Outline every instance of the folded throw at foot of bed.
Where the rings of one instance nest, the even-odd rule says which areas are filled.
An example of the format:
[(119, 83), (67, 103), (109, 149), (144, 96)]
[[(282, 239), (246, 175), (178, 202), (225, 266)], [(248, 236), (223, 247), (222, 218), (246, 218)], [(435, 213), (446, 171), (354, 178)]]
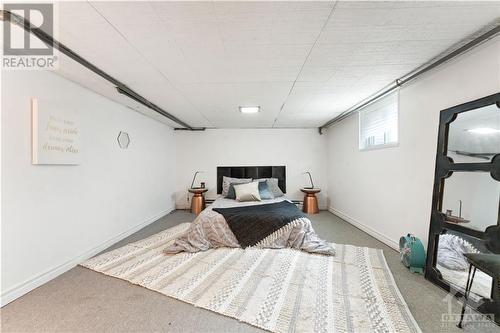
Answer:
[(250, 206), (242, 206), (227, 208), (214, 208), (213, 211), (223, 215), (229, 227), (237, 239), (241, 247), (245, 248), (249, 246), (254, 246), (268, 236), (297, 219), (307, 217), (294, 204), (288, 201)]

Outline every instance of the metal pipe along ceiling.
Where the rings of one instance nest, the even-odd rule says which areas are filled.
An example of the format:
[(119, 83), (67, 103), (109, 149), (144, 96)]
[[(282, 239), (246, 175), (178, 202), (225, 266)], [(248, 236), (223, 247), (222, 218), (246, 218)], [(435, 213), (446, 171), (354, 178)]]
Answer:
[(500, 20), (494, 23), (492, 28), (483, 33), (484, 29), (479, 32), (480, 35), (471, 41), (442, 56), (432, 60), (429, 63), (425, 64), (391, 83), (373, 95), (364, 100), (345, 111), (336, 117), (328, 121), (319, 128), (320, 135), (323, 129), (328, 127), (348, 117), (357, 111), (386, 95), (390, 93), (399, 87), (415, 79), (425, 73), (454, 58), (468, 51), (482, 43), (494, 37), (500, 33)]
[(1, 15), (0, 17), (2, 21), (8, 21), (22, 28), (28, 32), (33, 34), (48, 46), (54, 48), (80, 64), (103, 78), (115, 86), (118, 92), (128, 97), (174, 122), (180, 125), (185, 130), (202, 130), (206, 129), (201, 127), (199, 128), (193, 127), (161, 108), (133, 90), (117, 79), (107, 73), (82, 57), (68, 47), (56, 40), (50, 35), (32, 25), (30, 21), (18, 15), (5, 10), (0, 10)]
[[(118, 92), (130, 98), (176, 123), (183, 127), (177, 130), (204, 130), (204, 127), (193, 127), (156, 105), (127, 86), (123, 83), (80, 56), (75, 52), (46, 33), (42, 30), (35, 27), (27, 20), (20, 16), (5, 10), (1, 10), (1, 21), (8, 21), (19, 26), (34, 35), (50, 47), (54, 48), (100, 76), (114, 85)], [(388, 94), (404, 84), (408, 83), (423, 74), (456, 57), (466, 52), (484, 42), (494, 37), (500, 33), (500, 20), (493, 24), (493, 28), (483, 33), (476, 38), (439, 58), (431, 60), (431, 62), (420, 67), (393, 82), (373, 95), (341, 113), (341, 114), (319, 127), (319, 132), (328, 127), (342, 120), (376, 100)]]

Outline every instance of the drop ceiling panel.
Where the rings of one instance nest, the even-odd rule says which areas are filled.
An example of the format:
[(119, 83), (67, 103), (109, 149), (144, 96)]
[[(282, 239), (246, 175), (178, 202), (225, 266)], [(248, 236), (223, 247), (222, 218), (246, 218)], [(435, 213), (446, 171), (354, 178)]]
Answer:
[(80, 71), (81, 66), (75, 64), (67, 65), (71, 63), (68, 58), (68, 62), (64, 64), (65, 70), (59, 70), (58, 74), (98, 94), (138, 112), (144, 114), (144, 115), (173, 127), (177, 127), (179, 125), (174, 122), (152, 110), (123, 95), (117, 93), (115, 88), (105, 80), (89, 71)]
[(479, 2), (481, 1), (461, 1), (457, 2), (449, 1), (422, 2), (418, 1), (389, 1), (385, 2), (367, 1), (360, 2), (350, 1), (340, 1), (337, 6), (335, 15), (338, 14), (335, 23), (340, 24), (351, 25), (353, 21), (359, 22), (360, 25), (369, 26), (391, 26), (414, 27), (428, 25), (432, 26), (445, 25), (445, 26), (458, 24), (476, 24), (480, 21), (486, 23), (490, 20), (495, 19), (494, 12), (498, 13), (498, 3), (491, 1)]
[[(82, 56), (169, 112), (193, 126), (224, 127), (316, 127), (375, 92), (392, 81), (428, 61), (456, 43), (463, 40), (500, 16), (500, 2), (337, 2), (330, 1), (308, 2), (222, 2), (216, 1), (194, 2), (105, 2), (88, 2), (65, 2), (59, 4), (59, 22), (60, 40)], [(110, 84), (68, 59), (61, 59), (59, 73), (64, 76), (116, 101), (158, 119), (157, 114), (118, 94)], [(242, 115), (238, 110), (239, 105), (260, 105), (263, 111), (256, 115)]]
[(303, 127), (312, 122), (316, 122), (322, 124), (349, 108), (355, 103), (370, 95), (382, 83), (350, 86), (330, 86), (322, 84), (307, 82), (301, 82), (296, 85), (294, 90), (288, 99), (283, 111), (277, 121), (277, 127)]
[[(193, 100), (199, 110), (209, 119), (213, 126), (218, 127), (270, 127), (276, 117), (283, 102), (288, 94), (290, 87), (288, 83), (263, 83), (232, 83), (210, 84), (184, 84), (181, 89), (185, 94), (195, 96)], [(261, 106), (261, 113), (254, 115), (240, 114), (238, 106), (255, 106)]]
[(174, 114), (177, 112), (184, 116), (180, 119), (190, 124), (198, 124), (195, 126), (208, 127), (212, 127), (212, 124), (206, 119), (202, 113), (198, 112), (196, 105), (191, 99), (187, 99), (182, 91), (168, 83), (161, 84), (134, 84), (129, 87), (144, 96), (147, 95), (149, 100), (160, 106), (169, 113)]

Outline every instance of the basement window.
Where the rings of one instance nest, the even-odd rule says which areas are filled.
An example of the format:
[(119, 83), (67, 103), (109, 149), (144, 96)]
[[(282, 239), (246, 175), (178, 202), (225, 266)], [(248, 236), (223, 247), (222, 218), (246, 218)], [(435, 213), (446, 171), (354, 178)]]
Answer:
[(359, 150), (365, 150), (397, 146), (398, 142), (398, 126), (399, 104), (399, 92), (397, 91), (370, 104), (359, 111)]

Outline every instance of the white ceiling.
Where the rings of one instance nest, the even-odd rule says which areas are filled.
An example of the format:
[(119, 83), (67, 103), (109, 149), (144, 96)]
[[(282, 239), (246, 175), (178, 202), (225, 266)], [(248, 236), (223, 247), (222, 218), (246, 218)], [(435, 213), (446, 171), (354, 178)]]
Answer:
[[(279, 2), (207, 2), (67, 2), (59, 4), (59, 40), (82, 56), (169, 112), (192, 126), (221, 127), (317, 127), (394, 80), (429, 60), (500, 17), (500, 2)], [(110, 98), (161, 120), (161, 116), (118, 94), (110, 84), (68, 58), (61, 56), (58, 73)], [(239, 105), (261, 105), (262, 111), (255, 115), (243, 115), (238, 112)]]

